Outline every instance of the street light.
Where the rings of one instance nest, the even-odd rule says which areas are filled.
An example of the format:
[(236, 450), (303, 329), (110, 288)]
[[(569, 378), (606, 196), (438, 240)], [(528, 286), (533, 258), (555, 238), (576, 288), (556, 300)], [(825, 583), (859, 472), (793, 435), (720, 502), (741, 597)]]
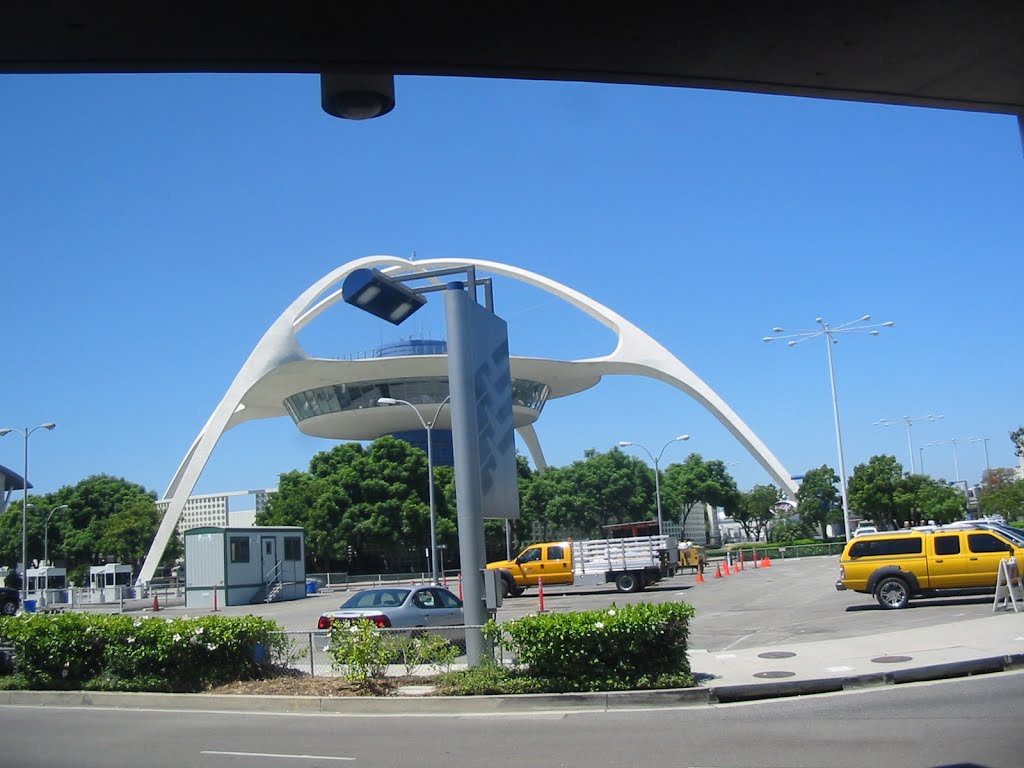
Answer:
[(958, 484), (961, 480), (960, 475), (958, 456), (958, 445), (961, 439), (957, 438), (953, 438), (947, 441), (937, 441), (928, 443), (928, 447), (937, 446), (952, 445), (954, 450), (954, 457), (956, 481)]
[(662, 514), (660, 494), (660, 481), (659, 462), (668, 446), (675, 442), (689, 440), (690, 435), (684, 434), (671, 439), (662, 448), (656, 458), (644, 445), (629, 441), (621, 441), (617, 444), (621, 447), (636, 447), (642, 449), (650, 457), (654, 464), (655, 471), (656, 491), (656, 499), (658, 530), (658, 536), (662, 535)]
[(49, 566), (48, 553), (48, 528), (50, 519), (53, 514), (58, 511), (64, 510), (69, 508), (69, 504), (64, 504), (50, 510), (50, 511), (47, 515), (44, 525), (44, 550), (43, 567), (45, 568)]
[[(926, 415), (928, 416), (914, 417), (905, 416), (897, 419), (884, 419), (874, 422), (874, 426), (891, 426), (900, 423), (906, 424), (908, 436), (908, 442), (911, 460), (911, 474), (917, 474), (914, 464), (914, 453), (912, 437), (912, 423), (916, 421), (929, 421), (933, 422), (945, 418), (941, 415)], [(923, 460), (922, 462), (922, 474), (923, 472)]]
[(429, 422), (424, 420), (417, 407), (408, 401), (395, 398), (379, 398), (376, 404), (382, 406), (405, 405), (413, 410), (426, 432), (427, 440), (428, 484), (430, 520), (430, 556), (432, 583), (436, 585), (440, 583), (438, 563), (438, 550), (436, 524), (436, 516), (432, 446), (432, 430), (442, 409), (450, 400), (450, 393), (438, 406), (433, 417)]
[(21, 598), (23, 605), (27, 595), (27, 500), (29, 484), (28, 474), (29, 438), (33, 432), (39, 429), (54, 430), (56, 423), (45, 423), (32, 428), (27, 427), (23, 430), (12, 428), (0, 428), (0, 438), (12, 432), (22, 435), (24, 440), (24, 474), (23, 479), (24, 487), (22, 517), (22, 590)]
[(984, 446), (986, 462), (986, 469), (989, 470), (991, 469), (989, 458), (989, 453), (988, 446), (989, 438), (985, 437), (984, 438), (978, 437), (970, 437), (968, 440), (969, 443), (977, 443), (981, 442)]
[(835, 335), (865, 333), (876, 337), (880, 332), (879, 328), (889, 328), (895, 324), (891, 321), (879, 324), (864, 325), (871, 320), (870, 315), (864, 315), (860, 318), (834, 327), (820, 317), (816, 319), (819, 329), (801, 330), (788, 333), (782, 328), (773, 328), (773, 333), (785, 335), (763, 337), (763, 341), (788, 340), (786, 345), (793, 347), (807, 340), (825, 336), (830, 378), (842, 496), (845, 534), (848, 540), (850, 533), (850, 517), (845, 466), (842, 443), (838, 401), (831, 345), (839, 342)]

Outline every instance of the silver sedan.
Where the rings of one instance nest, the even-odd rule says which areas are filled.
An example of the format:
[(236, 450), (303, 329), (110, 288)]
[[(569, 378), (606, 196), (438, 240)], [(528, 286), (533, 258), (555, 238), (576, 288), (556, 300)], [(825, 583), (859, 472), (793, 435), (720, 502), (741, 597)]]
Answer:
[[(323, 613), (319, 618), (317, 630), (329, 630), (335, 622), (368, 619), (380, 628), (420, 628), (461, 627), (464, 623), (463, 602), (447, 589), (435, 586), (415, 587), (394, 587), (363, 590), (353, 595), (337, 610)], [(451, 632), (443, 632), (447, 637)]]

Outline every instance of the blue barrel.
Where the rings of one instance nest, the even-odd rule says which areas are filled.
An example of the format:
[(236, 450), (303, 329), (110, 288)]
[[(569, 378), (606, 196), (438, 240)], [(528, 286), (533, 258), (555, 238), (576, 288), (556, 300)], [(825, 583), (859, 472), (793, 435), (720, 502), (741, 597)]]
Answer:
[(33, 599), (25, 599), (23, 603), (23, 608), (25, 612), (35, 613), (37, 608), (37, 600)]
[(318, 581), (311, 579), (306, 581), (306, 590), (307, 594), (314, 594), (318, 592)]

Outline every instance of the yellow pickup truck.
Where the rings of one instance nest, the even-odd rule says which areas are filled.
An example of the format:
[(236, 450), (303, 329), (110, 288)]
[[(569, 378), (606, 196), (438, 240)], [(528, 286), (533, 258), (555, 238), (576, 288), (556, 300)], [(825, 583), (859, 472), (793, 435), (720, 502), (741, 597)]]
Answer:
[(593, 586), (612, 582), (620, 592), (636, 592), (666, 576), (675, 575), (679, 562), (678, 542), (671, 536), (641, 536), (628, 538), (575, 541), (569, 540), (533, 544), (524, 549), (516, 558), (488, 563), (486, 568), (500, 571), (504, 596), (518, 596), (542, 579), (545, 586), (567, 584)]
[(1000, 561), (1015, 557), (1019, 569), (1024, 573), (1024, 538), (1011, 529), (1002, 529), (995, 527), (958, 525), (884, 532), (857, 536), (847, 543), (841, 556), (839, 578), (835, 585), (837, 590), (849, 590), (873, 595), (883, 608), (898, 609), (906, 606), (911, 597), (932, 597), (949, 590), (992, 589), (996, 584)]

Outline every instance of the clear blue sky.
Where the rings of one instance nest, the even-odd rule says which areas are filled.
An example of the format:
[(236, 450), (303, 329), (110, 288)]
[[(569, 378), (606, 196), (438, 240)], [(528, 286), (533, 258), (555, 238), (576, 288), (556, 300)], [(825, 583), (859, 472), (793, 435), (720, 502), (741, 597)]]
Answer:
[[(943, 414), (943, 422), (914, 424), (914, 447), (957, 438), (961, 478), (977, 482), (985, 464), (984, 448), (967, 438), (987, 437), (992, 466), (1016, 465), (1007, 433), (1023, 423), (1020, 291), (1024, 281), (1024, 163), (1016, 121), (1007, 116), (667, 88), (485, 80), (398, 78), (396, 110), (382, 119), (354, 124), (322, 113), (316, 76), (1, 76), (0, 234), (6, 372), (0, 385), (0, 426), (22, 427), (55, 420), (58, 429), (31, 436), (30, 480), (44, 492), (97, 473), (117, 474), (162, 494), (183, 455), (267, 326), (307, 285), (350, 259), (373, 254), (482, 258), (518, 265), (575, 286), (648, 331), (713, 387), (794, 473), (837, 460), (824, 340), (790, 348), (760, 341), (775, 326), (808, 329), (819, 315), (836, 324), (867, 314), (897, 324), (878, 337), (849, 336), (834, 348), (848, 470), (883, 451), (910, 465), (906, 428), (873, 426), (878, 419)], [(662, 466), (693, 452), (727, 461), (742, 489), (770, 479), (714, 418), (678, 391), (649, 380), (615, 377), (574, 398), (549, 402), (537, 426), (550, 464), (561, 465), (629, 439), (657, 451), (673, 436), (689, 432), (692, 441), (668, 448)], [(222, 438), (196, 492), (268, 487), (331, 444), (301, 435), (288, 419), (245, 424)], [(608, 331), (551, 298), (497, 282), (496, 308), (509, 322), (512, 353), (573, 358), (607, 353), (613, 341)], [(342, 356), (406, 335), (443, 333), (441, 310), (432, 305), (399, 330), (341, 304), (299, 337), (313, 355)], [(948, 444), (924, 450), (925, 471), (953, 480), (954, 447)], [(21, 472), (23, 442), (14, 434), (0, 439), (0, 463)]]

